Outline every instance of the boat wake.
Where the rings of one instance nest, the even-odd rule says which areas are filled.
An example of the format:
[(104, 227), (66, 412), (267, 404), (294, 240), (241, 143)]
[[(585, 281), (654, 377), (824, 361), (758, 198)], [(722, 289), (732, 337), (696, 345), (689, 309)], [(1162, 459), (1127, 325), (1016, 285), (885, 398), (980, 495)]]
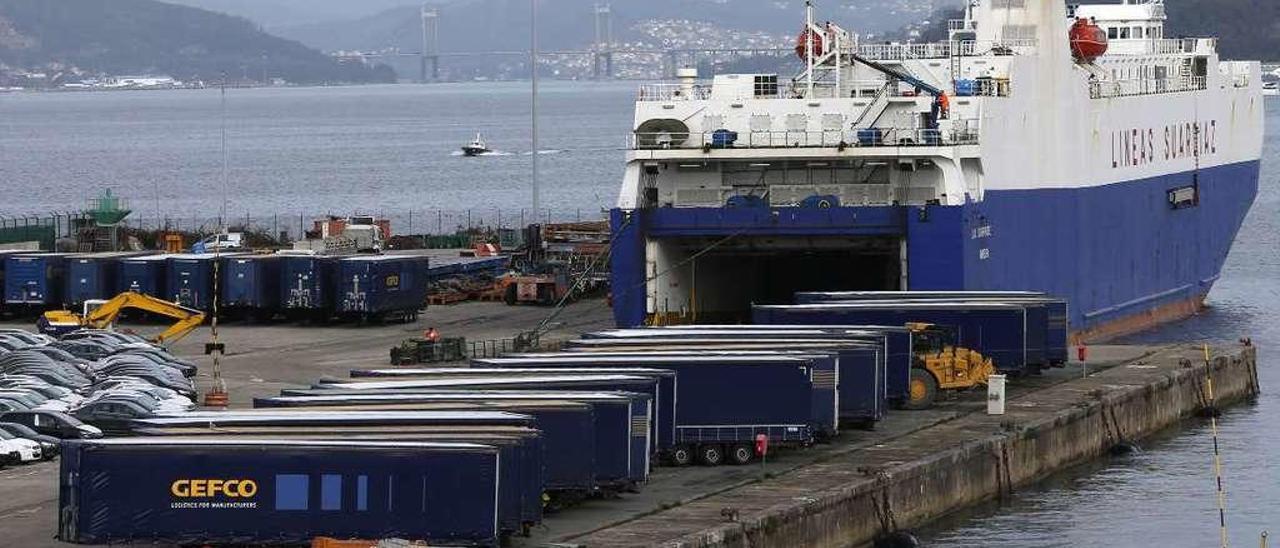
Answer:
[[(512, 152), (498, 151), (494, 151), (492, 150), (475, 155), (475, 157), (500, 156), (512, 156), (517, 154)], [(457, 151), (451, 151), (450, 156), (456, 157), (465, 156), (465, 153), (459, 150)]]

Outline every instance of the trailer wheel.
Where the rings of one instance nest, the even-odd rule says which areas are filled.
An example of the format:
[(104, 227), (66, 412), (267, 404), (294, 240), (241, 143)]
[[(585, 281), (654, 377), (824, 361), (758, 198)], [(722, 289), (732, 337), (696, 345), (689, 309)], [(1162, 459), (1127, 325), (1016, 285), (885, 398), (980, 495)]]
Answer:
[(750, 463), (754, 456), (754, 447), (747, 444), (737, 444), (731, 448), (729, 454), (730, 464), (743, 465)]
[(511, 283), (504, 289), (504, 302), (509, 306), (514, 306), (517, 302), (518, 297), (517, 292), (517, 288), (515, 283)]
[(709, 466), (717, 466), (723, 463), (725, 457), (723, 448), (719, 445), (715, 444), (710, 444), (699, 447), (699, 459), (702, 464)]
[(678, 446), (669, 453), (669, 459), (674, 466), (687, 466), (692, 463), (693, 457), (691, 449), (687, 446)]
[(939, 384), (931, 373), (923, 369), (913, 368), (910, 372), (909, 393), (908, 398), (904, 405), (905, 410), (921, 410), (931, 408), (936, 398)]

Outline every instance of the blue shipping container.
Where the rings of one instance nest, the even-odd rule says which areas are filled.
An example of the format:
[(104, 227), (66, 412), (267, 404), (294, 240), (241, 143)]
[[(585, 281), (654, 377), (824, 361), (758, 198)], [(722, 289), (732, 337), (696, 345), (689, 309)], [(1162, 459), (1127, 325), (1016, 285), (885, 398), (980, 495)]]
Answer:
[[(190, 308), (207, 311), (212, 309), (214, 292), (215, 262), (233, 258), (239, 254), (177, 254), (168, 256), (167, 289), (165, 299)], [(221, 281), (227, 279), (219, 267), (218, 275)]]
[(281, 285), (280, 270), (282, 263), (279, 256), (272, 255), (234, 257), (225, 260), (222, 267), (226, 271), (222, 275), (221, 301), (220, 306), (231, 308), (252, 309), (261, 312), (267, 312), (277, 309), (280, 298)]
[(322, 312), (332, 310), (335, 305), (334, 293), (335, 287), (333, 278), (337, 263), (337, 258), (305, 255), (280, 255), (280, 308), (287, 310), (294, 310)]
[(122, 292), (119, 286), (120, 263), (123, 259), (141, 257), (141, 253), (126, 252), (122, 253), (100, 253), (76, 255), (69, 259), (66, 278), (65, 305), (75, 308), (80, 307), (85, 301), (109, 299)]
[(398, 316), (407, 321), (415, 321), (419, 310), (426, 306), (428, 257), (418, 255), (378, 255), (371, 256), (348, 257), (339, 260), (336, 281), (338, 304), (337, 311), (342, 314), (356, 316), (365, 319), (378, 319), (390, 316)]
[(65, 442), (61, 459), (58, 539), (87, 544), (146, 543), (206, 544), (309, 543), (314, 537), (359, 538), (402, 538), (440, 544), (495, 546), (498, 542), (499, 455), (495, 447), (472, 444), (369, 442), (258, 441), (233, 439), (177, 440), (126, 438), (122, 439)]
[(9, 305), (24, 305), (36, 307), (62, 306), (65, 287), (65, 279), (68, 260), (72, 253), (47, 253), (45, 254), (32, 254), (10, 255), (5, 257), (5, 276), (4, 281), (5, 303)]
[(167, 277), (168, 261), (171, 255), (153, 255), (123, 259), (118, 262), (117, 286), (116, 290), (120, 292), (131, 291), (163, 299), (168, 299)]

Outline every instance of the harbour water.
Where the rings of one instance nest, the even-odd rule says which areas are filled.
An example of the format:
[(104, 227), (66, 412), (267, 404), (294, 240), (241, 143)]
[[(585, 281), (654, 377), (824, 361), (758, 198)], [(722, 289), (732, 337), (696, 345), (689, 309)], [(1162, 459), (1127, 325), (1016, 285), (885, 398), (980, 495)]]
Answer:
[[(232, 216), (419, 209), (521, 210), (529, 204), (528, 86), (516, 83), (229, 90), (227, 207)], [(6, 189), (0, 216), (74, 209), (107, 186), (131, 201), (141, 216), (153, 216), (157, 200), (163, 216), (216, 215), (222, 200), (219, 91), (201, 91), (38, 94), (0, 94), (0, 180)], [(1217, 543), (1217, 514), (1208, 423), (1195, 423), (1144, 444), (1141, 454), (1088, 464), (1017, 492), (1012, 500), (955, 515), (920, 533), (929, 546), (1203, 546)], [(1253, 546), (1264, 529), (1280, 530), (1280, 471), (1273, 456), (1280, 452), (1280, 376), (1268, 349), (1280, 347), (1280, 327), (1275, 320), (1280, 291), (1280, 100), (1269, 99), (1268, 131), (1259, 196), (1210, 299), (1212, 309), (1200, 317), (1136, 338), (1140, 341), (1253, 338), (1263, 349), (1259, 370), (1264, 393), (1255, 404), (1229, 410), (1220, 421), (1229, 508), (1227, 519), (1233, 541)], [(597, 212), (613, 203), (622, 174), (624, 136), (630, 126), (634, 83), (556, 83), (544, 88), (541, 154), (545, 205), (561, 212)], [(465, 158), (455, 152), (479, 130), (499, 153), (481, 158)]]
[[(227, 210), (230, 217), (365, 212), (395, 215), (410, 209), (505, 211), (509, 218), (530, 205), (530, 146), (528, 85), (519, 83), (480, 83), (455, 85), (231, 89), (227, 91)], [(0, 93), (0, 178), (8, 192), (0, 204), (0, 216), (77, 209), (106, 187), (129, 200), (138, 217), (156, 217), (157, 202), (164, 218), (216, 217), (222, 204), (221, 104), (218, 89), (92, 93)], [(625, 138), (630, 122), (635, 83), (551, 82), (540, 93), (542, 205), (562, 217), (612, 206), (622, 174)], [(478, 158), (461, 157), (460, 147), (481, 131), (496, 153)]]

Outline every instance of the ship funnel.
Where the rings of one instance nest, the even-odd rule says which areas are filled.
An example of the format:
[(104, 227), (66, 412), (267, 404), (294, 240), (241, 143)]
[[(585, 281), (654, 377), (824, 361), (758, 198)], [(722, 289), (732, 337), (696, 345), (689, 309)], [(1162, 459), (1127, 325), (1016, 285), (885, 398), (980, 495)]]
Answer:
[(677, 69), (676, 75), (681, 87), (684, 97), (692, 97), (698, 76), (698, 70), (694, 67), (685, 67)]

